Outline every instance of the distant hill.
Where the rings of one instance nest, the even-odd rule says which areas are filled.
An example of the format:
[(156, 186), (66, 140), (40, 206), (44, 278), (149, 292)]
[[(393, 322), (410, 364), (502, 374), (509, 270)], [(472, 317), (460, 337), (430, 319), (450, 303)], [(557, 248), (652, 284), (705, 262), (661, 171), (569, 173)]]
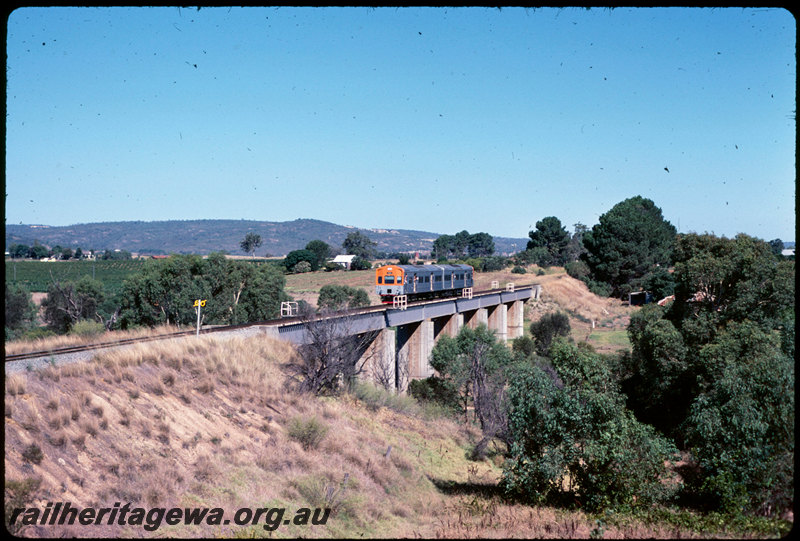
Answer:
[[(80, 247), (85, 251), (93, 249), (97, 251), (120, 249), (143, 254), (195, 253), (200, 255), (222, 250), (231, 255), (244, 255), (239, 245), (248, 232), (259, 234), (264, 242), (255, 255), (283, 256), (293, 250), (302, 249), (311, 240), (322, 240), (338, 250), (350, 231), (360, 231), (376, 242), (378, 251), (392, 252), (431, 251), (433, 241), (441, 234), (411, 230), (379, 229), (363, 229), (310, 219), (298, 219), (286, 222), (275, 222), (244, 220), (191, 220), (106, 222), (60, 226), (7, 224), (5, 236), (6, 249), (14, 243), (33, 245), (36, 241), (45, 246)], [(528, 239), (494, 237), (496, 253), (512, 253), (525, 248)]]

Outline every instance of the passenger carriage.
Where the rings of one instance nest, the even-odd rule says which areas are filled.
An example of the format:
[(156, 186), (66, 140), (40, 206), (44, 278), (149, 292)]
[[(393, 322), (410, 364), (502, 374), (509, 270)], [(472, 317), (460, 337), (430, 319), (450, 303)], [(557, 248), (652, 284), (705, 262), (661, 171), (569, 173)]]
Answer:
[(459, 264), (451, 265), (385, 265), (376, 269), (376, 292), (384, 303), (391, 303), (394, 296), (406, 295), (409, 300), (435, 297), (460, 295), (464, 288), (469, 288), (473, 286), (473, 267), (469, 265)]

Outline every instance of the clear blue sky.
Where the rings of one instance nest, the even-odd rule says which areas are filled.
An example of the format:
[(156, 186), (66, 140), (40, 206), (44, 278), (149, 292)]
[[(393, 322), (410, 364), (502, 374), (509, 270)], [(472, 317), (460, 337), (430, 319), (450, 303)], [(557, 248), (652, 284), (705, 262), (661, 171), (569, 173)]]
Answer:
[(777, 9), (627, 8), (623, 9), (419, 8), (18, 8), (7, 20), (6, 223), (62, 225), (103, 221), (189, 219), (251, 219), (273, 221), (312, 218), (365, 228), (402, 228), (453, 234), (461, 230), (524, 238), (544, 216), (557, 216), (570, 232), (576, 222), (591, 226), (618, 202), (638, 194), (651, 199), (680, 231), (732, 236), (740, 232), (766, 239), (795, 239), (796, 21), (788, 11)]

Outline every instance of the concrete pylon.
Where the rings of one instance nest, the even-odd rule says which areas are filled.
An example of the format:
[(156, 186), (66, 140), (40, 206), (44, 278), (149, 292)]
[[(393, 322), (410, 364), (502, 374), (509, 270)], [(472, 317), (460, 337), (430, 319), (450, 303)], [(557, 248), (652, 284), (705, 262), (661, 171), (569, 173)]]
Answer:
[(488, 326), (490, 330), (494, 331), (498, 339), (504, 342), (507, 341), (508, 335), (507, 310), (507, 306), (501, 303), (488, 310)]
[(478, 325), (483, 324), (488, 326), (488, 310), (485, 308), (477, 308), (476, 310), (464, 312), (463, 324), (472, 329), (476, 328)]
[(394, 329), (387, 328), (378, 332), (373, 340), (362, 355), (361, 360), (364, 364), (360, 379), (371, 381), (382, 386), (387, 386), (392, 390), (397, 390), (397, 376), (396, 339)]
[(428, 360), (434, 344), (434, 325), (431, 318), (418, 322), (397, 327), (397, 356), (406, 358), (408, 363), (409, 379), (423, 379), (429, 377), (434, 372)]
[(513, 339), (521, 337), (524, 335), (524, 301), (518, 300), (508, 304), (507, 321), (508, 319), (508, 338)]

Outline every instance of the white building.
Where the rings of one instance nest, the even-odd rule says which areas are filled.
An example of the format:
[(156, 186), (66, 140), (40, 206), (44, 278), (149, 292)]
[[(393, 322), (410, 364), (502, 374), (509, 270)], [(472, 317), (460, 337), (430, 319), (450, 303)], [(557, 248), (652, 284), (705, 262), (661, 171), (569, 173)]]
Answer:
[(349, 270), (353, 260), (357, 256), (353, 255), (337, 255), (332, 261), (332, 263), (342, 265), (345, 269)]

